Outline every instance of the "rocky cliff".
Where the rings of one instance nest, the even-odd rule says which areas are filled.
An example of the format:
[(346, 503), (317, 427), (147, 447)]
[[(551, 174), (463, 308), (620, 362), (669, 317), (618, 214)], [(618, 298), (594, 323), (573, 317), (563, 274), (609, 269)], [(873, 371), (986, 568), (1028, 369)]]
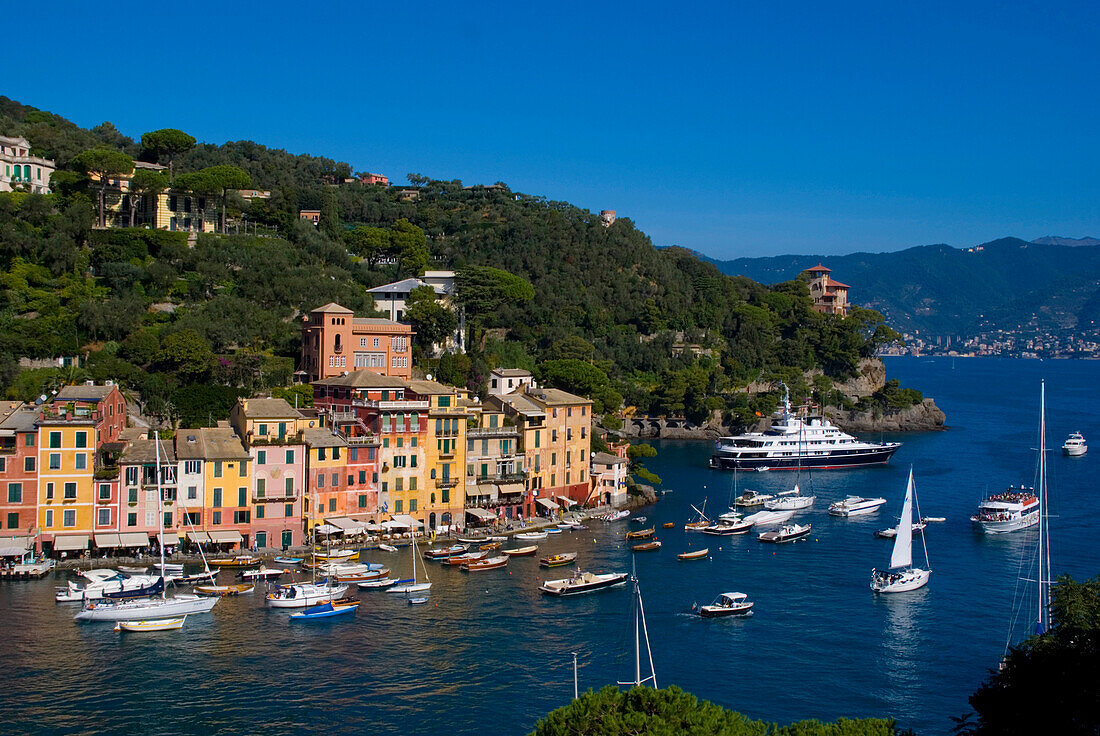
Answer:
[(826, 407), (825, 415), (838, 426), (849, 432), (885, 432), (932, 431), (945, 429), (946, 414), (936, 406), (933, 399), (926, 398), (922, 402), (903, 409), (893, 410), (876, 409), (864, 412), (840, 410), (834, 407)]

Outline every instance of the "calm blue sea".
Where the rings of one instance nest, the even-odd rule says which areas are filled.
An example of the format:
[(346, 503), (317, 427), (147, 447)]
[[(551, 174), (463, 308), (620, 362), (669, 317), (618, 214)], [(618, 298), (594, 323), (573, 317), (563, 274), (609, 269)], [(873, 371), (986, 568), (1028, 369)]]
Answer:
[[(659, 530), (663, 550), (636, 556), (659, 686), (675, 684), (699, 696), (769, 721), (848, 716), (892, 716), (923, 734), (947, 733), (951, 717), (968, 711), (967, 697), (998, 662), (1008, 638), (1018, 577), (1026, 573), (1032, 532), (992, 538), (975, 533), (968, 519), (982, 494), (1034, 479), (1040, 378), (1047, 379), (1049, 445), (1056, 448), (1070, 431), (1080, 430), (1097, 445), (1084, 459), (1051, 454), (1054, 571), (1089, 577), (1100, 573), (1095, 510), (1100, 363), (897, 358), (888, 360), (889, 375), (934, 397), (948, 415), (949, 431), (895, 436), (905, 443), (887, 468), (803, 474), (802, 486), (818, 495), (816, 507), (800, 516), (815, 527), (811, 540), (777, 548), (748, 537), (720, 540), (682, 531), (693, 503), (715, 511), (728, 504), (733, 474), (708, 470), (709, 443), (662, 442), (651, 466), (671, 492), (644, 513), (651, 523), (676, 522), (677, 530)], [(76, 625), (70, 608), (52, 603), (54, 580), (0, 584), (0, 716), (6, 733), (284, 733), (323, 729), (328, 733), (519, 734), (572, 697), (572, 650), (579, 653), (581, 688), (594, 688), (631, 677), (630, 596), (627, 587), (572, 600), (545, 599), (535, 591), (541, 573), (535, 559), (514, 559), (506, 570), (473, 574), (430, 566), (434, 586), (429, 607), (413, 607), (386, 593), (362, 593), (364, 604), (353, 622), (291, 626), (285, 614), (266, 610), (259, 594), (221, 602), (212, 616), (192, 617), (181, 633), (119, 636), (106, 624)], [(878, 598), (867, 589), (870, 569), (887, 563), (891, 543), (871, 537), (872, 531), (893, 523), (910, 465), (914, 468), (921, 511), (948, 521), (930, 527), (926, 538), (934, 572), (929, 588), (914, 593)], [(620, 522), (543, 541), (540, 552), (578, 551), (587, 570), (628, 570), (631, 558), (621, 536), (635, 524)], [(700, 620), (688, 609), (727, 590), (744, 591), (756, 601), (756, 615), (746, 620)], [(825, 514), (827, 504), (848, 494), (883, 495), (891, 501), (877, 516), (841, 521)], [(794, 481), (791, 473), (741, 473), (739, 489), (782, 490)], [(709, 545), (710, 559), (681, 564), (674, 554)], [(375, 554), (405, 575), (410, 556)]]

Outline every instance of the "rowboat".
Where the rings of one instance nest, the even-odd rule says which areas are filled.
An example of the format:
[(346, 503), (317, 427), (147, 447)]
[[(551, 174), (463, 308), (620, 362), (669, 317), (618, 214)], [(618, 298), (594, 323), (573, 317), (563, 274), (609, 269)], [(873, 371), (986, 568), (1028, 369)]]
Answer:
[(633, 531), (627, 533), (625, 538), (628, 540), (649, 538), (654, 534), (655, 528), (651, 527), (649, 528)]
[(709, 552), (709, 548), (704, 548), (704, 549), (691, 552), (687, 552), (679, 554), (677, 556), (679, 560), (693, 560), (705, 558)]
[(441, 564), (445, 566), (460, 566), (472, 562), (480, 561), (488, 558), (489, 552), (471, 552), (465, 554), (453, 556), (442, 560)]
[(462, 545), (452, 545), (447, 547), (431, 549), (425, 551), (423, 557), (429, 560), (439, 560), (466, 553), (466, 547)]
[(260, 558), (252, 555), (239, 555), (232, 558), (216, 559), (211, 559), (207, 562), (210, 566), (218, 568), (227, 568), (246, 567), (259, 564), (263, 561)]
[(290, 557), (278, 556), (273, 559), (274, 564), (292, 566), (298, 565), (304, 562), (304, 558), (296, 557)]
[(483, 543), (478, 546), (478, 549), (482, 551), (491, 551), (498, 550), (502, 547), (502, 543), (497, 541), (492, 541)]
[(290, 615), (290, 621), (305, 622), (354, 614), (360, 604), (359, 600), (352, 598), (340, 598), (309, 607), (302, 611)]
[(408, 605), (420, 605), (428, 603), (429, 599), (426, 597), (419, 597), (415, 598), (408, 598)]
[(655, 539), (645, 543), (631, 546), (631, 552), (655, 551), (661, 548), (661, 542)]
[(538, 531), (536, 532), (528, 532), (516, 534), (515, 539), (519, 540), (534, 541), (546, 539), (548, 535), (545, 531)]
[(554, 527), (550, 527), (544, 530), (549, 534), (562, 534), (563, 530), (556, 526)]
[(186, 619), (186, 615), (181, 617), (149, 620), (121, 621), (117, 622), (114, 631), (132, 632), (134, 633), (164, 631), (181, 629)]
[(685, 523), (685, 530), (692, 531), (700, 531), (712, 525), (710, 521), (698, 521), (692, 522)]
[(662, 528), (674, 528), (675, 525), (674, 522), (667, 522), (662, 524)]
[(360, 590), (372, 590), (389, 588), (402, 581), (391, 578), (384, 578), (382, 579), (374, 580), (356, 583)]
[(388, 552), (397, 552), (397, 547), (388, 544), (382, 543), (378, 543), (378, 549)]
[(462, 570), (469, 572), (494, 569), (503, 567), (507, 565), (509, 560), (508, 556), (500, 556), (491, 558), (484, 560), (469, 562), (461, 566)]
[(487, 537), (457, 537), (456, 541), (465, 544), (478, 544), (489, 540)]
[(250, 592), (254, 589), (254, 585), (250, 584), (232, 584), (228, 585), (198, 585), (194, 587), (195, 593), (202, 596), (217, 597), (235, 596), (243, 593)]
[(243, 570), (236, 575), (244, 580), (267, 580), (276, 579), (286, 573), (286, 570), (279, 568), (268, 568), (261, 566), (260, 568), (249, 570)]
[(500, 542), (504, 542), (508, 541), (508, 537), (504, 536), (491, 536), (487, 539), (490, 541)]
[(319, 551), (313, 551), (312, 557), (315, 563), (338, 562), (348, 562), (357, 560), (359, 554), (358, 550), (342, 549), (323, 552)]
[(531, 545), (529, 546), (506, 550), (502, 550), (503, 554), (513, 557), (526, 556), (533, 556), (538, 550), (538, 545)]
[(367, 582), (375, 580), (387, 578), (390, 574), (390, 570), (385, 568), (374, 570), (368, 570), (344, 573), (338, 573), (334, 575), (336, 582), (341, 583), (354, 583)]
[(578, 552), (569, 552), (550, 556), (540, 559), (540, 566), (549, 568), (573, 564), (578, 556)]

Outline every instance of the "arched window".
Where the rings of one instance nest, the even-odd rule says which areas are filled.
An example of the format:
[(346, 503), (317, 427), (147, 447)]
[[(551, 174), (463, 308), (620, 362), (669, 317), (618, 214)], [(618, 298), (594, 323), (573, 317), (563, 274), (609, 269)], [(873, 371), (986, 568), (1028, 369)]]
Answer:
[(435, 529), (437, 525), (436, 522), (436, 515), (433, 511), (429, 516), (429, 528)]

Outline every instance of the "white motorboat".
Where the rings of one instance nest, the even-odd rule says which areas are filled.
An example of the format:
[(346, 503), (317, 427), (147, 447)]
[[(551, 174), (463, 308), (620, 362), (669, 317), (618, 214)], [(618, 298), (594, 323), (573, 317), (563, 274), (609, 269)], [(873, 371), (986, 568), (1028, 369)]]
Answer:
[(519, 533), (515, 535), (515, 539), (533, 541), (546, 539), (549, 535), (544, 531), (537, 531), (535, 532), (531, 532)]
[(619, 511), (614, 511), (608, 514), (604, 517), (604, 522), (613, 522), (630, 516), (630, 510), (617, 510)]
[(282, 568), (268, 568), (262, 565), (260, 568), (245, 570), (238, 573), (238, 577), (246, 581), (265, 580), (271, 580), (276, 579), (286, 573), (286, 570)]
[(730, 536), (748, 533), (754, 525), (754, 522), (739, 518), (733, 519), (720, 520), (719, 523), (704, 527), (700, 531), (705, 534), (716, 536)]
[(740, 508), (746, 509), (751, 508), (762, 507), (774, 497), (770, 494), (765, 494), (750, 490), (746, 490), (734, 500), (734, 506)]
[(147, 566), (128, 566), (120, 565), (116, 568), (120, 572), (129, 575), (143, 575), (147, 573), (149, 569)]
[(1083, 435), (1079, 432), (1072, 432), (1062, 446), (1062, 451), (1064, 455), (1073, 457), (1085, 455), (1087, 451), (1087, 444)]
[(160, 576), (144, 575), (126, 575), (111, 569), (104, 568), (79, 572), (85, 583), (70, 581), (65, 588), (56, 588), (55, 599), (57, 603), (80, 602), (102, 599), (148, 597), (160, 592), (163, 587)]
[[(897, 531), (895, 527), (889, 527), (889, 528), (878, 530), (873, 533), (875, 537), (887, 539), (895, 539)], [(912, 533), (914, 536), (918, 536), (922, 534), (926, 527), (926, 523), (922, 520), (921, 522), (912, 523)]]
[(131, 632), (135, 633), (154, 632), (181, 629), (186, 619), (186, 616), (174, 618), (131, 621), (120, 621), (116, 623), (115, 631)]
[(1006, 491), (986, 498), (979, 504), (978, 513), (970, 518), (986, 533), (1003, 533), (1021, 530), (1039, 523), (1040, 501), (1032, 488), (1011, 486)]
[(810, 534), (813, 526), (809, 524), (803, 525), (793, 524), (795, 525), (785, 525), (778, 530), (764, 532), (758, 535), (758, 541), (770, 543), (782, 543), (793, 542), (806, 537)]
[(886, 498), (870, 498), (856, 497), (852, 496), (830, 505), (828, 512), (831, 515), (841, 517), (847, 517), (871, 514), (879, 510), (886, 502)]
[(751, 614), (754, 603), (748, 600), (748, 596), (740, 592), (727, 592), (719, 595), (711, 604), (693, 608), (703, 617), (743, 616)]
[(777, 511), (800, 510), (808, 508), (812, 506), (816, 500), (816, 496), (803, 496), (797, 483), (793, 490), (780, 493), (775, 495), (775, 497), (765, 502), (764, 508), (769, 511)]
[(629, 577), (629, 573), (616, 573), (596, 574), (578, 570), (572, 577), (565, 579), (546, 581), (538, 588), (541, 592), (555, 596), (565, 596), (581, 594), (625, 584)]
[(866, 442), (842, 431), (823, 416), (810, 416), (810, 407), (801, 407), (792, 412), (788, 391), (771, 427), (767, 432), (752, 432), (735, 436), (722, 437), (717, 441), (715, 452), (710, 461), (710, 467), (725, 470), (737, 468), (755, 470), (810, 468), (831, 469), (855, 467), (886, 463), (899, 447), (901, 443), (880, 443)]
[(781, 524), (791, 519), (795, 512), (794, 510), (782, 511), (771, 511), (763, 510), (745, 517), (744, 521), (754, 523), (757, 527)]
[(378, 549), (388, 552), (397, 552), (397, 547), (388, 544), (382, 543), (378, 543)]
[(357, 583), (357, 587), (361, 590), (373, 590), (389, 588), (395, 585), (399, 582), (397, 579), (387, 577), (382, 579), (361, 582)]
[(184, 571), (184, 564), (180, 563), (155, 563), (153, 568), (167, 575), (182, 575)]
[(220, 597), (205, 597), (193, 595), (180, 595), (170, 598), (159, 598), (136, 600), (112, 601), (94, 601), (89, 603), (73, 617), (75, 621), (124, 621), (169, 618), (210, 612), (221, 599)]
[(266, 603), (269, 608), (303, 608), (324, 602), (341, 596), (348, 591), (348, 585), (330, 585), (326, 583), (302, 583), (278, 587), (266, 595)]
[(912, 566), (912, 543), (913, 511), (915, 496), (912, 468), (908, 480), (902, 511), (896, 532), (889, 569), (881, 571), (873, 569), (870, 585), (872, 590), (879, 593), (893, 593), (911, 591), (923, 587), (928, 583), (931, 573), (926, 544), (925, 547), (926, 569), (916, 568)]

